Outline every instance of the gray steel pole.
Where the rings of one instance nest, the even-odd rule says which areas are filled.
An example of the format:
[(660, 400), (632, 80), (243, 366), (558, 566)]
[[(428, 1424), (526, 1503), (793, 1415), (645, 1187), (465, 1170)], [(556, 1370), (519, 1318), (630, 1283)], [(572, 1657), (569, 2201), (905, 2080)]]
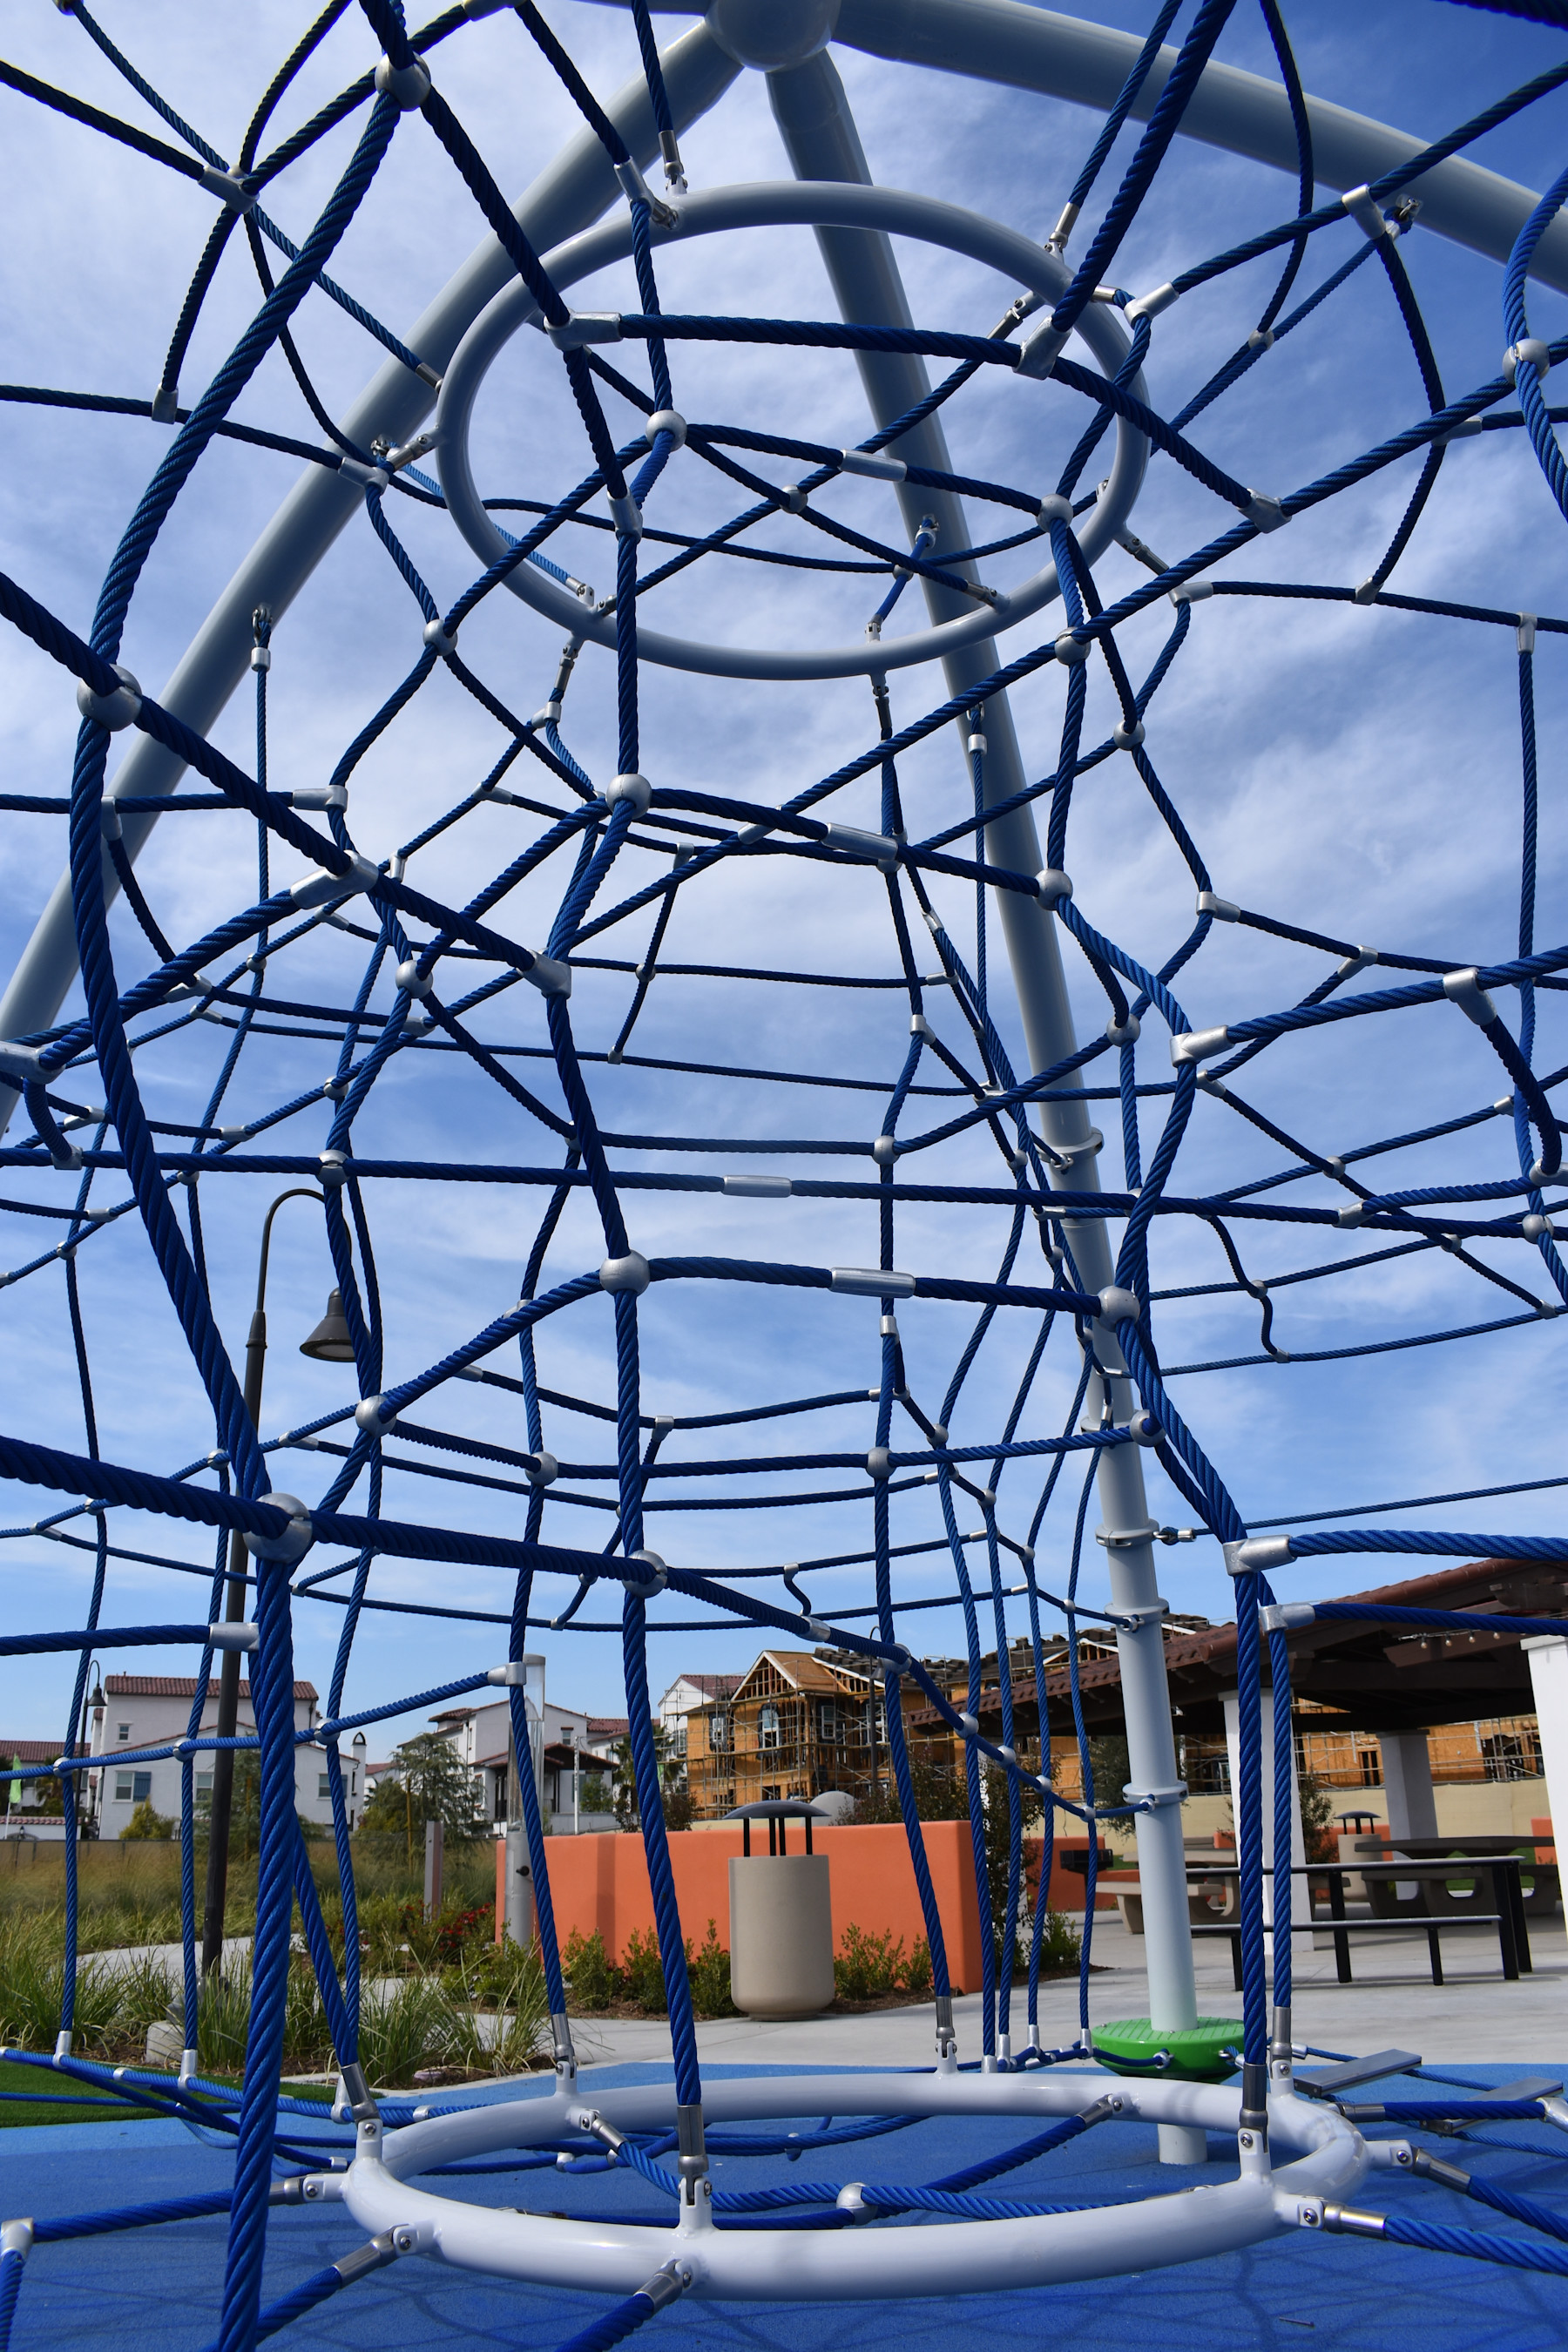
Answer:
[[(1132, 1791), (1163, 1793), (1168, 1801), (1136, 1818), (1152, 2021), (1156, 2029), (1177, 2031), (1196, 2021), (1196, 2005), (1185, 1876), (1175, 1758), (1152, 1543), (1144, 1537), (1108, 1547), (1113, 1609), (1142, 1612), (1137, 1632), (1118, 1633)], [(836, 68), (823, 54), (769, 76), (770, 97), (794, 168), (802, 178), (869, 182), (868, 171)], [(1054, 919), (1038, 904), (1005, 892), (1000, 910), (1032, 1067), (1038, 1072), (1072, 1053), (1076, 1044)], [(872, 232), (827, 228), (816, 232), (843, 317), (879, 323), (912, 323), (889, 241)], [(928, 387), (923, 362), (905, 354), (857, 353), (870, 408), (880, 425), (913, 406)], [(1098, 1476), (1108, 1531), (1123, 1536), (1150, 1527), (1140, 1457), (1131, 1445), (1106, 1453)], [(1040, 1107), (1047, 1140), (1073, 1158), (1054, 1181), (1080, 1191), (1099, 1189), (1086, 1108), (1076, 1101)], [(1005, 801), (1026, 781), (1005, 696), (985, 704), (987, 801)], [(962, 500), (943, 493), (899, 485), (905, 525), (912, 534), (924, 512), (940, 524), (935, 553), (971, 544)], [(986, 855), (996, 863), (1032, 875), (1043, 865), (1032, 815), (1026, 806), (988, 826)], [(1095, 1220), (1068, 1225), (1068, 1244), (1088, 1289), (1110, 1286), (1113, 1271), (1105, 1223)], [(951, 471), (941, 420), (934, 415), (891, 446), (909, 463)], [(994, 672), (999, 658), (993, 640), (962, 648), (942, 664), (950, 690), (956, 692)], [(1184, 2126), (1161, 2126), (1161, 2152), (1166, 2162), (1203, 2161), (1203, 2135)], [(926, 583), (931, 617), (943, 620), (967, 604), (958, 591)], [(1115, 1383), (1113, 1410), (1123, 1422), (1136, 1401), (1125, 1381)]]
[[(1018, 0), (805, 0), (795, 6), (826, 21), (832, 41), (873, 56), (1037, 92), (1104, 113), (1113, 104), (1142, 47), (1142, 37)], [(1287, 95), (1279, 82), (1212, 61), (1205, 68), (1180, 125), (1180, 134), (1293, 173), (1297, 171), (1297, 143)], [(1444, 161), (1410, 184), (1423, 205), (1421, 227), (1504, 261), (1539, 195), (1461, 156)], [(1344, 192), (1369, 183), (1420, 152), (1427, 142), (1310, 94), (1306, 100), (1319, 185)], [(1542, 283), (1568, 291), (1568, 220), (1559, 215), (1541, 238), (1529, 274)], [(1167, 45), (1160, 52), (1130, 113), (1140, 122), (1151, 116), (1178, 53)], [(689, 0), (650, 0), (655, 14), (696, 15)], [(738, 0), (716, 0), (708, 17), (721, 27)], [(785, 0), (768, 0), (774, 19), (785, 15)], [(628, 7), (631, 0), (606, 0), (606, 5)], [(1066, 194), (1065, 180), (1049, 209)]]
[[(203, 624), (158, 699), (198, 732), (207, 733), (248, 669), (254, 608), (266, 604), (277, 619), (286, 610), (363, 502), (359, 485), (311, 465), (294, 486)], [(513, 210), (536, 250), (544, 251), (591, 225), (621, 194), (596, 135), (584, 129), (541, 173)], [(0, 1001), (0, 1038), (14, 1040), (46, 1029), (55, 1021), (77, 972), (77, 954), (68, 873), (61, 877)], [(426, 364), (443, 370), (470, 323), (512, 275), (512, 268), (496, 237), (485, 237), (409, 332), (409, 346)], [(343, 418), (343, 431), (363, 448), (383, 436), (395, 446), (411, 438), (434, 406), (437, 393), (396, 360), (384, 363)], [(680, 37), (664, 56), (664, 73), (673, 118), (681, 130), (713, 105), (740, 69), (702, 26)], [(114, 775), (111, 794), (167, 795), (178, 783), (184, 764), (148, 736), (139, 734)], [(640, 74), (620, 90), (608, 110), (638, 161), (649, 163), (659, 148), (646, 82)], [(151, 812), (123, 819), (124, 848), (134, 861), (157, 819)], [(20, 1097), (0, 1087), (1, 1136)], [(110, 899), (120, 887), (105, 855), (105, 887)]]
[[(1140, 37), (1014, 0), (840, 0), (834, 40), (879, 57), (1032, 90), (1106, 112), (1114, 101), (1142, 45)], [(1295, 173), (1299, 152), (1288, 100), (1280, 83), (1212, 61), (1204, 68), (1182, 120), (1180, 134)], [(1419, 226), (1502, 262), (1539, 198), (1537, 194), (1460, 156), (1444, 161), (1410, 184), (1423, 209)], [(1344, 192), (1369, 183), (1418, 154), (1428, 142), (1335, 104), (1308, 97), (1315, 177), (1321, 185)], [(1560, 290), (1568, 290), (1568, 221), (1560, 215), (1542, 236), (1530, 275)], [(1135, 121), (1151, 116), (1178, 53), (1163, 47), (1131, 110)], [(1050, 210), (1067, 194), (1067, 181), (1051, 192)]]

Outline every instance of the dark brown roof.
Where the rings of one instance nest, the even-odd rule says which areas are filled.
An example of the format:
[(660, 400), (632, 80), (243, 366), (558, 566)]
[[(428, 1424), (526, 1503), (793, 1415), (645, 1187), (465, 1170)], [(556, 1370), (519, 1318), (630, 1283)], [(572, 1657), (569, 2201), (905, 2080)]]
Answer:
[[(1314, 1727), (1392, 1732), (1535, 1710), (1529, 1664), (1517, 1634), (1464, 1631), (1427, 1633), (1389, 1623), (1320, 1619), (1288, 1632), (1293, 1697), (1326, 1710)], [(1562, 1617), (1568, 1634), (1568, 1566), (1491, 1559), (1339, 1597), (1361, 1604)], [(1237, 1626), (1232, 1622), (1166, 1638), (1165, 1658), (1173, 1707), (1183, 1731), (1205, 1735), (1224, 1730), (1223, 1695), (1237, 1685)], [(1091, 1733), (1122, 1728), (1120, 1660), (1113, 1654), (1083, 1660), (1079, 1676), (1086, 1726)], [(1066, 1671), (1053, 1671), (1045, 1679), (1053, 1731), (1071, 1728), (1069, 1685)], [(1014, 1705), (1034, 1721), (1035, 1685), (1030, 1675), (1014, 1676)], [(1000, 1707), (994, 1690), (982, 1701), (982, 1719)], [(921, 1709), (912, 1723), (937, 1723), (935, 1709)]]
[(90, 1752), (84, 1744), (78, 1742), (64, 1748), (57, 1741), (18, 1738), (15, 1739), (0, 1739), (0, 1778), (4, 1778), (5, 1769), (18, 1759), (25, 1765), (50, 1762), (63, 1754), (81, 1756)]
[(626, 1718), (611, 1718), (591, 1716), (585, 1718), (584, 1738), (589, 1740), (626, 1737), (629, 1731), (629, 1721)]
[[(196, 1691), (196, 1678), (163, 1675), (111, 1675), (104, 1678), (104, 1688), (107, 1697), (192, 1698)], [(318, 1701), (319, 1694), (315, 1686), (308, 1681), (295, 1680), (292, 1692), (296, 1700)], [(207, 1696), (216, 1700), (220, 1686), (216, 1680), (208, 1681)], [(249, 1700), (249, 1684), (242, 1677), (239, 1685), (240, 1697)]]

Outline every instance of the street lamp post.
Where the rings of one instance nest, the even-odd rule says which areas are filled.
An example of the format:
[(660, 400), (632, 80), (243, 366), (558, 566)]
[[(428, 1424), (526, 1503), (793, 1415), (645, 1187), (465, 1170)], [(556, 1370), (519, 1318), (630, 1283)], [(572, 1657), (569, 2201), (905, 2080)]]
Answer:
[[(217, 1966), (222, 1953), (235, 1756), (233, 1748), (220, 1747), (214, 1753), (201, 1966), (205, 1977)], [(271, 1202), (263, 1222), (255, 1306), (247, 1342), (243, 1400), (253, 1427), (258, 1431), (267, 1339), (265, 1297), (273, 1219), (285, 1202), (297, 1197), (322, 1201), (323, 1196), (312, 1187), (291, 1187)], [(231, 1648), (222, 1654), (216, 1735), (221, 1740), (233, 1739), (237, 1728), (241, 1655)], [(246, 1549), (242, 1534), (237, 1529), (231, 1537), (225, 1619), (228, 1623), (245, 1621), (247, 1601)]]

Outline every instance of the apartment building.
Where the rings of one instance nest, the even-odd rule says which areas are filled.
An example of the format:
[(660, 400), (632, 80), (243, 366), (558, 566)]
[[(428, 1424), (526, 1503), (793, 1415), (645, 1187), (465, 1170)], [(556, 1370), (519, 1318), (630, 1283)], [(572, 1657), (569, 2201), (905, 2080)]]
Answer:
[[(110, 1674), (103, 1679), (104, 1706), (91, 1709), (89, 1753), (103, 1761), (87, 1775), (100, 1836), (117, 1838), (140, 1803), (149, 1801), (159, 1814), (178, 1820), (181, 1801), (181, 1765), (176, 1758), (143, 1759), (136, 1751), (172, 1745), (186, 1738), (197, 1685), (194, 1677)], [(296, 1749), (296, 1811), (308, 1821), (330, 1825), (331, 1814), (325, 1756), (319, 1748), (301, 1745)], [(309, 1733), (320, 1720), (319, 1695), (312, 1683), (298, 1679), (293, 1685), (295, 1730)], [(363, 1769), (346, 1745), (342, 1750), (346, 1803), (352, 1820), (363, 1805)], [(256, 1727), (248, 1682), (241, 1678), (236, 1731), (241, 1736), (254, 1736)], [(195, 1789), (197, 1799), (211, 1792), (214, 1751), (198, 1751), (195, 1763)], [(210, 1679), (199, 1725), (203, 1737), (216, 1734), (219, 1684)]]

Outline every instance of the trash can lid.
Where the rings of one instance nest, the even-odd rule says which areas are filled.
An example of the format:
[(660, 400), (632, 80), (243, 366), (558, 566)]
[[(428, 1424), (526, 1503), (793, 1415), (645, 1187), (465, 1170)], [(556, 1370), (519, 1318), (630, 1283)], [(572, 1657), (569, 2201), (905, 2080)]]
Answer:
[(809, 1818), (831, 1823), (834, 1816), (824, 1812), (813, 1801), (798, 1799), (758, 1801), (734, 1808), (722, 1818), (740, 1820), (793, 1818)]

